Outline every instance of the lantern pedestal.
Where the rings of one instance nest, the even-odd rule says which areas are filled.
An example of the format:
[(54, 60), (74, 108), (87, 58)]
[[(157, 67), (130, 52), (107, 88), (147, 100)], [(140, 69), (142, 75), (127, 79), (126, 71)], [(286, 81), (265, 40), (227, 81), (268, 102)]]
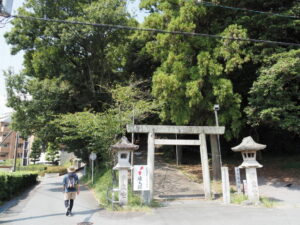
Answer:
[(126, 169), (127, 170), (121, 169), (123, 170), (119, 170), (119, 204), (122, 205), (126, 205), (128, 202), (128, 170)]
[(247, 192), (248, 198), (251, 202), (256, 203), (260, 202), (259, 201), (259, 192), (257, 178), (257, 173), (256, 168), (247, 168), (244, 170), (246, 170), (247, 188)]

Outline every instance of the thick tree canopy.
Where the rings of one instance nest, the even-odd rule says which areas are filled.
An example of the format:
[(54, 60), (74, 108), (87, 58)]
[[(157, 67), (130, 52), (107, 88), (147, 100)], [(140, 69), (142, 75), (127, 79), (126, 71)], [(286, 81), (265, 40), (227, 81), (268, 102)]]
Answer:
[[(12, 53), (25, 52), (24, 69), (19, 75), (7, 70), (8, 106), (14, 108), (13, 127), (25, 135), (37, 134), (44, 143), (63, 142), (70, 150), (75, 151), (84, 158), (93, 150), (105, 151), (116, 136), (122, 133), (124, 124), (118, 121), (118, 113), (127, 122), (133, 107), (130, 103), (125, 109), (118, 108), (116, 98), (133, 99), (132, 93), (139, 95), (143, 92), (151, 92), (161, 119), (151, 117), (146, 120), (150, 123), (164, 123), (182, 125), (215, 125), (213, 105), (220, 104), (219, 124), (226, 127), (226, 140), (250, 134), (254, 131), (264, 135), (266, 131), (255, 128), (273, 129), (267, 133), (271, 136), (276, 127), (288, 137), (290, 133), (299, 135), (299, 51), (295, 46), (270, 44), (163, 33), (131, 31), (108, 27), (97, 27), (23, 19), (13, 19), (13, 30), (6, 34), (6, 39), (12, 46)], [(141, 25), (131, 17), (126, 8), (127, 1), (113, 0), (63, 0), (59, 1), (27, 0), (25, 6), (19, 10), (19, 15), (74, 21), (131, 26), (177, 31), (211, 34), (232, 38), (245, 38), (300, 43), (300, 20), (296, 18), (277, 16), (271, 12), (300, 17), (300, 2), (296, 0), (264, 0), (248, 1), (223, 0), (207, 2), (192, 0), (140, 0), (140, 7), (150, 12)], [(131, 81), (135, 81), (146, 80), (140, 92), (114, 88), (119, 86), (125, 88)], [(270, 12), (266, 14), (240, 10), (242, 8)], [(97, 121), (100, 126), (93, 126), (93, 121)], [(221, 5), (240, 8), (235, 10)], [(103, 142), (97, 141), (99, 136), (103, 137)], [(111, 131), (105, 128), (111, 124)], [(119, 95), (113, 90), (120, 90)], [(103, 152), (103, 158), (107, 158)]]
[(253, 85), (250, 92), (249, 103), (249, 107), (246, 108), (246, 112), (249, 119), (249, 123), (254, 126), (264, 124), (273, 127), (278, 127), (296, 134), (300, 136), (300, 79), (300, 50), (291, 50), (291, 51), (274, 55), (266, 60), (264, 67), (261, 69), (259, 78)]
[[(14, 27), (6, 36), (7, 42), (13, 46), (12, 53), (23, 50), (25, 54), (24, 69), (22, 74), (16, 75), (12, 73), (8, 74), (7, 84), (8, 90), (8, 105), (16, 110), (14, 117), (14, 128), (27, 134), (40, 133), (38, 137), (51, 139), (50, 133), (56, 135), (49, 123), (56, 114), (62, 114), (70, 112), (78, 112), (87, 109), (98, 112), (104, 110), (110, 98), (102, 88), (117, 82), (126, 81), (131, 75), (124, 70), (126, 63), (126, 57), (129, 53), (129, 32), (116, 29), (74, 25), (22, 19), (14, 19), (13, 23)], [(59, 1), (27, 0), (25, 6), (19, 10), (20, 14), (25, 16), (53, 18), (71, 20), (123, 25), (135, 25), (136, 23), (126, 11), (126, 2), (117, 0), (86, 1), (88, 0), (71, 1), (67, 0)], [(28, 96), (25, 100), (24, 95)]]
[[(289, 51), (292, 47), (288, 47), (258, 43), (252, 43), (211, 39), (200, 37), (191, 37), (168, 34), (145, 34), (139, 36), (147, 40), (145, 50), (160, 64), (154, 73), (152, 86), (153, 94), (163, 106), (161, 117), (164, 120), (173, 122), (177, 124), (190, 124), (213, 125), (214, 121), (212, 110), (214, 104), (218, 103), (221, 109), (220, 114), (220, 124), (227, 126), (226, 133), (227, 138), (239, 135), (242, 127), (246, 125), (243, 111), (248, 103), (249, 91), (258, 75), (258, 71), (264, 61), (277, 53)], [(272, 11), (286, 15), (299, 15), (300, 3), (296, 1), (258, 1), (254, 3), (246, 0), (237, 2), (232, 0), (214, 2), (214, 6), (197, 1), (187, 0), (141, 0), (141, 7), (150, 12), (143, 25), (144, 27), (164, 29), (170, 31), (179, 31), (214, 34), (218, 34), (222, 36), (239, 38), (249, 38), (299, 43), (300, 28), (298, 19), (285, 18), (267, 14), (253, 13), (241, 10), (234, 10), (218, 6), (217, 4), (263, 11)]]
[[(213, 104), (219, 104), (221, 109), (220, 114), (220, 123), (228, 127), (226, 134), (228, 138), (237, 135), (241, 125), (241, 115), (240, 110), (241, 96), (234, 92), (233, 85), (230, 79), (230, 74), (250, 60), (251, 54), (245, 47), (249, 44), (245, 42), (227, 41), (223, 41), (198, 37), (191, 37), (168, 34), (159, 34), (152, 36), (147, 35), (148, 41), (146, 45), (146, 51), (162, 64), (156, 70), (153, 77), (153, 94), (159, 101), (163, 107), (161, 118), (164, 120), (169, 120), (179, 125), (187, 124), (210, 125), (214, 125)], [(143, 0), (141, 6), (154, 12), (145, 20), (144, 27), (154, 27), (172, 31), (199, 32), (209, 33), (210, 28), (207, 24), (210, 19), (209, 13), (206, 8), (194, 1), (155, 1)], [(247, 31), (241, 26), (234, 24), (227, 27), (223, 26), (214, 30), (224, 36), (233, 37), (247, 38)]]

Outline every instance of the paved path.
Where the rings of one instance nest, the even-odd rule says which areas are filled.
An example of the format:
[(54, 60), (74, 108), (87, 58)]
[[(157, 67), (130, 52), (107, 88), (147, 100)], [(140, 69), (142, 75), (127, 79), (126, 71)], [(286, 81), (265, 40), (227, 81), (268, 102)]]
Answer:
[(91, 192), (85, 188), (81, 192), (75, 203), (74, 210), (75, 215), (72, 217), (66, 217), (64, 211), (63, 200), (63, 196), (61, 192), (61, 185), (62, 177), (55, 177), (45, 179), (14, 206), (4, 213), (0, 214), (0, 223), (7, 225), (75, 225), (81, 222), (91, 222), (95, 225), (188, 225), (197, 225), (201, 224), (210, 225), (265, 225), (269, 224), (276, 225), (300, 225), (300, 219), (299, 214), (300, 208), (275, 208), (271, 209), (259, 207), (247, 207), (232, 205), (224, 205), (218, 202), (214, 202), (202, 200), (185, 200), (165, 202), (164, 206), (160, 208), (154, 209), (150, 212), (135, 213), (131, 212), (113, 212), (100, 209)]
[(65, 225), (76, 224), (80, 222), (91, 220), (94, 217), (95, 213), (101, 210), (90, 191), (86, 187), (81, 187), (82, 191), (75, 201), (73, 212), (77, 214), (72, 217), (66, 217), (65, 212), (62, 189), (62, 177), (55, 177), (51, 178), (46, 178), (37, 186), (28, 193), (24, 198), (17, 202), (18, 204), (0, 215), (0, 223), (18, 225), (33, 225), (37, 224), (42, 225)]

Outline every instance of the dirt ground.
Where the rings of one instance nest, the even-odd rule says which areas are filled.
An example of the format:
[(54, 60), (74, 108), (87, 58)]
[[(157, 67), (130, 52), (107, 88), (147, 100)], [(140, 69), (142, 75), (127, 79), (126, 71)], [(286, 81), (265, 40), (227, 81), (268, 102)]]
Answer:
[[(300, 167), (300, 157), (298, 164), (298, 159), (294, 157), (287, 157), (283, 158), (266, 158), (258, 161), (264, 166), (257, 169), (259, 188), (260, 196), (268, 198), (282, 206), (287, 207), (300, 207)], [(174, 160), (169, 160), (163, 157), (162, 153), (156, 152), (155, 157), (154, 192), (154, 197), (157, 199), (176, 199), (185, 198), (190, 199), (203, 198), (204, 194), (202, 180), (202, 172), (199, 158), (195, 157), (199, 162), (193, 160), (192, 164), (184, 164), (177, 166)], [(234, 167), (238, 166), (242, 163), (241, 159), (236, 158), (227, 160), (223, 158), (223, 166), (227, 166), (229, 169), (230, 182), (233, 189), (235, 188), (235, 182)], [(212, 192), (217, 195), (222, 193), (221, 183), (213, 183), (212, 188)], [(146, 164), (146, 153), (136, 158), (135, 164), (137, 163)], [(241, 168), (241, 180), (245, 179), (245, 170)], [(212, 176), (212, 171), (210, 167), (210, 173)], [(188, 159), (182, 162), (187, 163)]]

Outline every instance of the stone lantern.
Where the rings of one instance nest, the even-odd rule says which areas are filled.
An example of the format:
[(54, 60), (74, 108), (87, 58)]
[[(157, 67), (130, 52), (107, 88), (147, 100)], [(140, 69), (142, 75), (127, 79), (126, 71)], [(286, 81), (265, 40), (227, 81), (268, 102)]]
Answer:
[(118, 160), (117, 165), (112, 169), (120, 171), (119, 172), (119, 201), (120, 205), (126, 205), (128, 201), (128, 171), (131, 170), (132, 166), (129, 161), (129, 157), (131, 152), (138, 149), (140, 147), (137, 145), (131, 144), (126, 137), (122, 137), (120, 141), (116, 144), (111, 146), (112, 150), (114, 150), (117, 152), (117, 156)]
[(259, 202), (259, 195), (257, 177), (257, 173), (256, 168), (260, 168), (263, 166), (257, 162), (256, 159), (256, 152), (258, 151), (266, 148), (266, 145), (259, 144), (254, 141), (251, 136), (249, 136), (243, 139), (241, 144), (235, 147), (231, 148), (234, 152), (241, 152), (244, 161), (243, 162), (239, 167), (240, 168), (245, 168), (246, 172), (247, 188), (247, 192), (248, 198), (251, 202), (255, 203)]

